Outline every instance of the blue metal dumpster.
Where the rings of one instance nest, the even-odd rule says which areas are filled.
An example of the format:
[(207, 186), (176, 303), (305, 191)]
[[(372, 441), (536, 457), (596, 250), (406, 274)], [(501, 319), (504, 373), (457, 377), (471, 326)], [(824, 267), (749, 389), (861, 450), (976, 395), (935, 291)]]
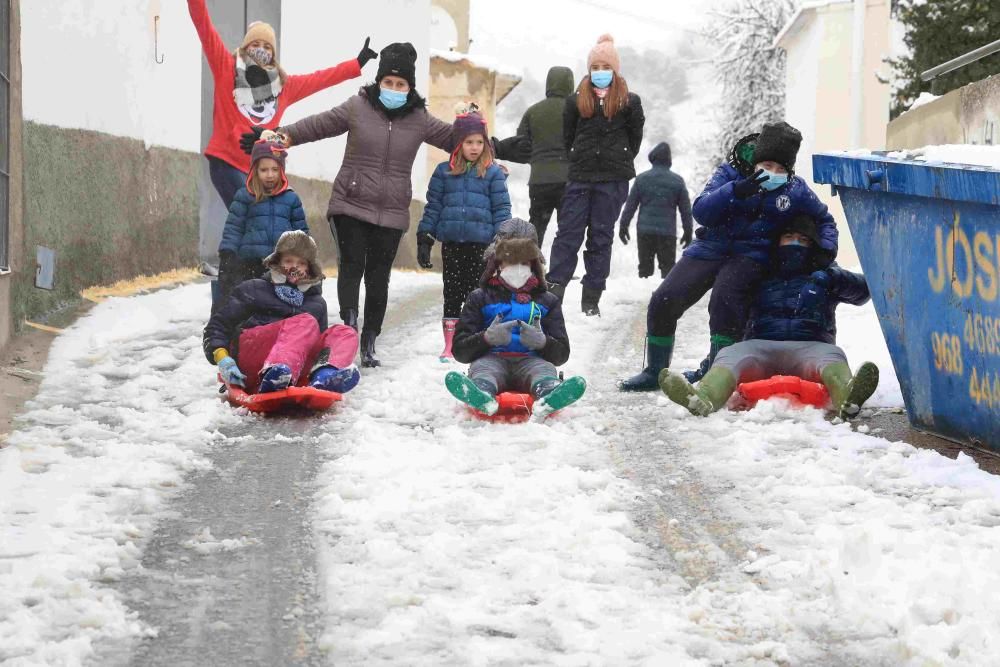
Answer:
[(929, 164), (874, 155), (816, 154), (813, 158), (814, 181), (831, 185), (841, 200), (899, 381), (910, 420), (915, 427), (948, 438), (1000, 450), (1000, 171), (974, 166)]

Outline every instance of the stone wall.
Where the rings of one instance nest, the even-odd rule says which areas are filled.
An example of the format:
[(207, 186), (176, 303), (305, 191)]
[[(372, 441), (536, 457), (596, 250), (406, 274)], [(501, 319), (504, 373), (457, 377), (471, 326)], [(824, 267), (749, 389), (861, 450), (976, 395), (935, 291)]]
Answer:
[(931, 102), (903, 114), (889, 124), (887, 131), (887, 148), (891, 150), (912, 149), (930, 145), (959, 144), (994, 145), (1000, 143), (1000, 76), (994, 76), (951, 92)]

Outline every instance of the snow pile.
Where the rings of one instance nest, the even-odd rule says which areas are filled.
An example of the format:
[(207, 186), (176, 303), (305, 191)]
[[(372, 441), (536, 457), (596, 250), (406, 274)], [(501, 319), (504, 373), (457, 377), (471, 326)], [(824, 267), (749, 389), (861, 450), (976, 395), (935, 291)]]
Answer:
[(911, 111), (931, 103), (940, 98), (941, 97), (925, 91), (921, 93), (918, 97), (910, 106), (908, 110)]
[(775, 400), (746, 413), (721, 413), (697, 422), (675, 411), (688, 429), (682, 442), (699, 474), (722, 481), (725, 505), (748, 527), (742, 534), (761, 554), (743, 568), (779, 599), (808, 634), (822, 635), (834, 628), (843, 641), (839, 663), (984, 665), (1000, 652), (1000, 597), (1000, 576), (995, 567), (995, 554), (1000, 547), (1000, 480), (981, 471), (968, 456), (953, 461), (936, 453), (851, 432), (849, 425), (831, 425), (815, 410), (794, 410)]
[(207, 285), (199, 284), (127, 299), (109, 298), (54, 341), (38, 397), (29, 403), (23, 426), (9, 437), (10, 446), (0, 451), (0, 647), (0, 662), (7, 664), (79, 664), (98, 640), (133, 636), (144, 632), (143, 626), (102, 581), (113, 581), (140, 564), (140, 546), (151, 534), (154, 516), (183, 481), (184, 474), (208, 465), (200, 454), (217, 438), (219, 425), (239, 419), (221, 406), (201, 350), (200, 330), (209, 307)]
[(917, 149), (889, 152), (888, 157), (897, 159), (912, 160), (933, 164), (949, 164), (981, 166), (1000, 170), (1000, 146), (991, 146), (964, 144), (929, 146)]
[(214, 553), (236, 551), (259, 543), (258, 539), (245, 536), (235, 539), (225, 539), (219, 540), (213, 536), (209, 527), (205, 527), (198, 534), (182, 543), (183, 547), (192, 550), (201, 555), (209, 555)]

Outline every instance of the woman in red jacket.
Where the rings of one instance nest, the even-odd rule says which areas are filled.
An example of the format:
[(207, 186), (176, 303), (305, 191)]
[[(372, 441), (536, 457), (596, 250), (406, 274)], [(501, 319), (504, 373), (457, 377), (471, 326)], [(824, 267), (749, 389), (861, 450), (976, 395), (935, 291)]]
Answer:
[(277, 128), (285, 110), (294, 103), (326, 88), (360, 76), (363, 65), (377, 56), (367, 40), (358, 57), (344, 62), (334, 67), (303, 75), (288, 75), (279, 65), (275, 34), (272, 26), (262, 22), (251, 23), (240, 47), (234, 51), (228, 50), (212, 23), (205, 0), (188, 0), (188, 8), (214, 79), (213, 133), (204, 152), (209, 161), (212, 182), (228, 210), (236, 193), (245, 184), (250, 165), (250, 157), (240, 148), (240, 134)]

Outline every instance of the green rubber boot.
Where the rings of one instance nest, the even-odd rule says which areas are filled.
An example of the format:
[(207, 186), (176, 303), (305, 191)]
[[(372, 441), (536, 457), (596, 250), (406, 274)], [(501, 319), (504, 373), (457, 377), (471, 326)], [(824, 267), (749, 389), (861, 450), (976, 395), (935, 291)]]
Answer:
[(683, 374), (665, 368), (658, 377), (660, 389), (674, 402), (683, 407), (696, 416), (707, 416), (725, 405), (737, 385), (736, 379), (729, 369), (720, 367), (712, 367), (697, 386), (692, 386), (685, 378)]
[(548, 380), (543, 380), (537, 383), (533, 390), (536, 397), (532, 410), (532, 421), (538, 421), (543, 420), (550, 415), (574, 403), (582, 397), (586, 389), (586, 382), (581, 376), (575, 376), (551, 386)]
[(461, 402), (486, 415), (491, 416), (497, 412), (499, 405), (495, 398), (496, 389), (483, 380), (477, 382), (462, 373), (453, 371), (446, 374), (445, 381), (447, 391)]
[(877, 388), (879, 380), (879, 369), (873, 362), (866, 362), (861, 365), (856, 373), (852, 375), (849, 365), (843, 361), (826, 366), (821, 372), (821, 378), (823, 383), (829, 391), (833, 407), (836, 415), (843, 419), (847, 419), (858, 414), (862, 405), (868, 400)]

